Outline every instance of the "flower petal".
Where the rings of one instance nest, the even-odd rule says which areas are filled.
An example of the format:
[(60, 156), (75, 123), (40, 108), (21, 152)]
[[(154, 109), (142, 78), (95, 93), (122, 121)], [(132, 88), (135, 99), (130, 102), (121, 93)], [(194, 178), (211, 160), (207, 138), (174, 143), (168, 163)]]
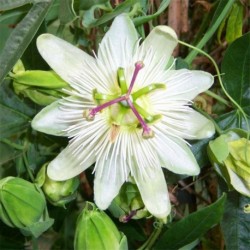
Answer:
[(56, 101), (42, 109), (33, 119), (31, 124), (32, 128), (38, 131), (48, 134), (59, 136), (66, 136), (66, 132), (63, 131), (69, 126), (58, 119), (62, 117), (64, 112), (58, 107), (60, 106), (59, 101)]
[(101, 42), (98, 52), (98, 57), (108, 69), (112, 71), (111, 74), (114, 74), (116, 76), (117, 69), (120, 67), (125, 67), (131, 60), (136, 42), (138, 38), (136, 30), (132, 21), (127, 14), (123, 14), (116, 17), (113, 22), (109, 30), (105, 35)]
[(49, 178), (50, 178), (57, 181), (61, 181), (69, 179), (74, 177), (78, 175), (93, 164), (95, 161), (96, 157), (94, 153), (93, 152), (93, 147), (85, 148), (80, 156), (76, 156), (73, 151), (75, 147), (71, 147), (71, 145), (68, 145), (54, 160), (50, 162), (48, 166), (47, 171)]
[(192, 71), (184, 69), (180, 69), (182, 70), (173, 70), (169, 71), (167, 77), (166, 81), (167, 87), (166, 95), (165, 97), (169, 100), (192, 100), (199, 94), (209, 89), (212, 85), (214, 81), (214, 77), (210, 74), (206, 72), (202, 71), (196, 71), (194, 70)]
[(185, 125), (183, 128), (183, 132), (187, 135), (182, 138), (186, 139), (197, 139), (210, 138), (215, 132), (215, 128), (213, 122), (194, 110), (190, 109), (190, 110), (188, 113), (188, 120), (185, 121)]
[[(156, 65), (161, 69), (165, 69), (169, 60), (170, 60), (171, 55), (178, 42), (178, 39), (176, 34), (174, 30), (167, 26), (160, 25), (155, 27), (146, 38), (142, 44), (139, 48), (138, 53), (138, 60), (143, 60), (147, 60), (147, 57), (150, 57), (150, 67), (152, 68), (156, 66)], [(147, 63), (145, 63), (145, 66), (147, 66)], [(144, 59), (144, 55), (146, 58)]]
[(71, 84), (75, 84), (77, 82), (78, 85), (82, 85), (86, 82), (91, 87), (85, 86), (89, 91), (88, 92), (92, 93), (91, 91), (95, 88), (94, 83), (96, 82), (90, 80), (86, 81), (85, 78), (89, 75), (91, 76), (91, 74), (86, 74), (86, 73), (93, 73), (93, 68), (96, 68), (96, 63), (94, 58), (83, 51), (74, 46), (67, 42), (53, 35), (49, 34), (43, 34), (38, 37), (37, 42), (37, 47), (41, 55), (54, 71), (63, 79), (67, 82)]
[(158, 218), (165, 219), (171, 210), (171, 206), (169, 196), (165, 179), (163, 173), (162, 169), (159, 167), (147, 167), (144, 173), (138, 172), (138, 168), (134, 168), (134, 178), (139, 190), (143, 201), (148, 211), (153, 215)]
[[(117, 196), (122, 185), (127, 179), (129, 174), (129, 169), (128, 165), (126, 161), (126, 157), (121, 151), (121, 143), (125, 147), (124, 138), (125, 134), (120, 133), (113, 144), (110, 143), (110, 140), (107, 141), (106, 145), (103, 143), (105, 150), (98, 158), (96, 164), (96, 171), (94, 184), (95, 202), (99, 208), (103, 209), (103, 210), (107, 208), (115, 197)], [(124, 149), (122, 150), (126, 149), (122, 147)]]
[(195, 175), (199, 175), (200, 169), (194, 156), (190, 149), (185, 142), (164, 133), (164, 130), (158, 129), (155, 134), (155, 146), (158, 150), (158, 154), (161, 161), (162, 166), (175, 173), (180, 174)]

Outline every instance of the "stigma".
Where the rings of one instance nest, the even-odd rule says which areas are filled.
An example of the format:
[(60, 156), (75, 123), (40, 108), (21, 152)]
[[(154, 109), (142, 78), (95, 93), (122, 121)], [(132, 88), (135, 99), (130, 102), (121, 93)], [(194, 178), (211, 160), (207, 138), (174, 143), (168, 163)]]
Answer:
[[(134, 71), (128, 88), (125, 78), (124, 69), (122, 68), (118, 68), (117, 73), (117, 80), (120, 90), (120, 95), (114, 95), (110, 96), (103, 94), (99, 93), (95, 90), (93, 95), (95, 100), (101, 104), (94, 108), (87, 110), (85, 110), (83, 114), (84, 118), (89, 121), (93, 121), (97, 113), (115, 104), (119, 104), (126, 109), (130, 109), (133, 113), (142, 129), (142, 137), (146, 139), (154, 137), (154, 133), (147, 123), (146, 119), (142, 116), (147, 112), (141, 107), (136, 103), (136, 99), (140, 97), (141, 95), (146, 94), (156, 87), (151, 88), (150, 86), (146, 92), (144, 87), (140, 94), (140, 90), (135, 92), (135, 97), (132, 92), (139, 72), (143, 69), (144, 65), (143, 61), (139, 61), (135, 63)], [(115, 129), (116, 134), (112, 135), (112, 142), (116, 136), (117, 129)], [(159, 87), (159, 83), (153, 86)]]

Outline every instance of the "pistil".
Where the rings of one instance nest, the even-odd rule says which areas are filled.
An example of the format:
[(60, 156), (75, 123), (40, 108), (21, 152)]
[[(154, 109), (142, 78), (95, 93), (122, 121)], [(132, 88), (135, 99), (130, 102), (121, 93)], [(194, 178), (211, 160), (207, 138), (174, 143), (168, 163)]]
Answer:
[[(119, 97), (104, 103), (92, 109), (85, 111), (84, 116), (88, 121), (94, 120), (94, 118), (97, 113), (110, 106), (117, 103), (120, 103), (124, 105), (124, 101), (128, 105), (138, 120), (143, 130), (142, 134), (143, 138), (150, 138), (154, 136), (154, 134), (150, 127), (149, 127), (140, 114), (133, 103), (133, 96), (131, 93), (135, 83), (137, 77), (139, 72), (144, 66), (143, 62), (142, 61), (138, 61), (135, 65), (135, 69), (128, 90), (127, 90), (125, 78), (124, 74), (124, 70), (121, 68), (118, 69), (118, 82), (121, 88), (122, 95)], [(136, 94), (136, 98), (145, 93), (147, 89), (143, 89), (143, 91)], [(104, 98), (99, 98), (103, 96), (101, 94), (98, 99), (108, 99), (109, 97), (105, 95)], [(156, 85), (157, 86), (150, 87), (150, 89), (148, 90), (154, 89), (160, 87)], [(96, 93), (95, 91), (94, 96), (98, 95), (97, 91)]]
[(135, 68), (132, 78), (128, 91), (126, 95), (127, 96), (129, 96), (131, 93), (133, 87), (135, 83), (136, 78), (140, 70), (144, 67), (144, 63), (141, 61), (139, 61), (135, 63)]

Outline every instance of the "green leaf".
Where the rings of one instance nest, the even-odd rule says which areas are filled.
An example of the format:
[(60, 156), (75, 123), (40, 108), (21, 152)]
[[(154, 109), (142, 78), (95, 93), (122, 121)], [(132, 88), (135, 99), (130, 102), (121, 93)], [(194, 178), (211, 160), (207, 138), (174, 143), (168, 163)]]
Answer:
[(224, 204), (226, 200), (226, 195), (224, 194), (214, 203), (196, 212), (191, 214), (185, 218), (177, 222), (164, 233), (155, 245), (154, 249), (178, 249), (194, 241), (198, 238), (202, 237), (210, 228), (220, 222), (221, 217), (223, 214), (224, 208)]
[(0, 63), (1, 67), (0, 74), (0, 84), (4, 78), (13, 67), (16, 62), (21, 56), (31, 41), (42, 22), (50, 6), (51, 2), (42, 2), (33, 5), (29, 12), (13, 31), (6, 42), (6, 44), (0, 56)]
[(60, 24), (63, 25), (65, 25), (73, 20), (76, 16), (76, 14), (73, 8), (73, 0), (62, 0), (60, 1), (59, 16)]
[(170, 0), (163, 0), (160, 5), (158, 9), (154, 14), (150, 15), (137, 17), (133, 19), (135, 26), (141, 25), (142, 24), (148, 22), (153, 19), (160, 15), (168, 6), (170, 2)]
[(22, 151), (16, 150), (14, 148), (7, 144), (0, 141), (0, 153), (1, 151), (0, 165), (1, 165), (11, 160), (16, 158), (18, 156), (22, 154)]
[(3, 47), (4, 47), (9, 36), (13, 30), (14, 28), (21, 20), (29, 10), (31, 5), (25, 6), (9, 11), (4, 11), (4, 12), (0, 14), (0, 22), (1, 32), (0, 47), (0, 51), (2, 51)]
[(109, 9), (107, 3), (105, 6), (105, 4), (93, 6), (88, 12), (85, 12), (85, 16), (87, 13), (87, 15), (83, 20), (83, 25), (88, 28), (97, 26), (102, 25), (110, 21), (114, 18), (120, 14), (125, 13), (123, 12), (128, 12), (133, 6), (139, 2), (139, 0), (126, 0), (117, 6), (112, 12), (106, 13), (97, 20), (94, 17), (94, 12), (96, 8), (103, 8), (101, 9), (107, 10)]
[(0, 127), (0, 139), (1, 139), (14, 135), (14, 134), (23, 132), (29, 125), (29, 117), (28, 117), (21, 113), (16, 111), (17, 110), (12, 109), (1, 104), (0, 105), (0, 118), (1, 122)]
[(244, 15), (243, 17), (244, 11), (244, 9), (242, 4), (238, 2), (235, 2), (233, 6), (230, 14), (228, 19), (226, 33), (226, 41), (229, 43), (233, 42), (233, 41), (242, 36), (243, 21)]
[[(235, 0), (220, 0), (218, 7), (217, 7), (214, 15), (209, 28), (202, 38), (198, 43), (196, 46), (197, 48), (202, 49), (207, 43), (211, 38), (219, 27), (221, 23), (222, 23), (224, 19), (228, 14), (231, 9), (232, 5), (234, 4)], [(185, 59), (185, 60), (188, 64), (192, 64), (191, 63), (198, 53), (196, 50), (192, 50)]]
[(16, 1), (10, 0), (1, 0), (0, 6), (0, 10), (3, 11), (4, 11), (16, 8), (22, 6), (26, 4), (30, 4), (40, 2), (46, 2), (43, 0), (44, 1), (40, 0), (14, 0)]
[(244, 107), (249, 105), (250, 101), (250, 42), (250, 31), (243, 36), (233, 42), (226, 51), (224, 58), (222, 62), (222, 67), (221, 71), (223, 75), (222, 78), (226, 89), (230, 95), (240, 106)]
[[(235, 110), (234, 110), (230, 112), (222, 115), (217, 118), (216, 121), (217, 121), (219, 126), (224, 130), (234, 128), (241, 128), (247, 130), (246, 122), (244, 118), (243, 120), (241, 113), (239, 111)], [(243, 108), (244, 111), (247, 115), (248, 121), (250, 124), (250, 105)]]
[(250, 241), (249, 233), (250, 231), (250, 218), (249, 214), (244, 212), (244, 207), (250, 203), (250, 198), (241, 195), (235, 191), (230, 191), (227, 196), (227, 200), (225, 204), (225, 209), (223, 218), (221, 223), (221, 227), (224, 235), (225, 241), (226, 249), (231, 250), (238, 250), (249, 249)]

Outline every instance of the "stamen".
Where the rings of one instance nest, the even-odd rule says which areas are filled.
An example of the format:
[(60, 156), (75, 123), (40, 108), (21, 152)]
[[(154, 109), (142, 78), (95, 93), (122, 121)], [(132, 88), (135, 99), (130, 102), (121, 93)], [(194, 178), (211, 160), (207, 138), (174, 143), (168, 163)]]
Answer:
[(131, 100), (129, 99), (127, 99), (127, 102), (133, 112), (137, 118), (141, 125), (143, 130), (142, 136), (146, 139), (151, 138), (155, 135), (154, 134), (150, 127), (148, 126), (138, 112), (134, 106)]
[(92, 109), (88, 110), (86, 110), (86, 111), (83, 115), (86, 119), (86, 120), (90, 121), (94, 120), (95, 115), (99, 112), (105, 108), (106, 108), (116, 103), (118, 103), (126, 99), (126, 97), (124, 96), (120, 96), (122, 97), (119, 97), (113, 100), (107, 102)]
[(119, 67), (117, 73), (118, 83), (121, 89), (121, 92), (122, 94), (126, 94), (128, 90), (127, 87), (127, 85), (125, 77), (124, 68)]
[(133, 100), (135, 100), (140, 97), (146, 94), (148, 94), (153, 91), (159, 89), (166, 89), (166, 84), (158, 83), (154, 83), (152, 84), (151, 84), (141, 89), (140, 89), (132, 94), (131, 94), (133, 98)]
[(140, 70), (144, 67), (144, 63), (141, 61), (139, 61), (135, 63), (135, 68), (132, 78), (128, 91), (126, 95), (128, 96), (130, 95), (135, 82), (137, 76)]

